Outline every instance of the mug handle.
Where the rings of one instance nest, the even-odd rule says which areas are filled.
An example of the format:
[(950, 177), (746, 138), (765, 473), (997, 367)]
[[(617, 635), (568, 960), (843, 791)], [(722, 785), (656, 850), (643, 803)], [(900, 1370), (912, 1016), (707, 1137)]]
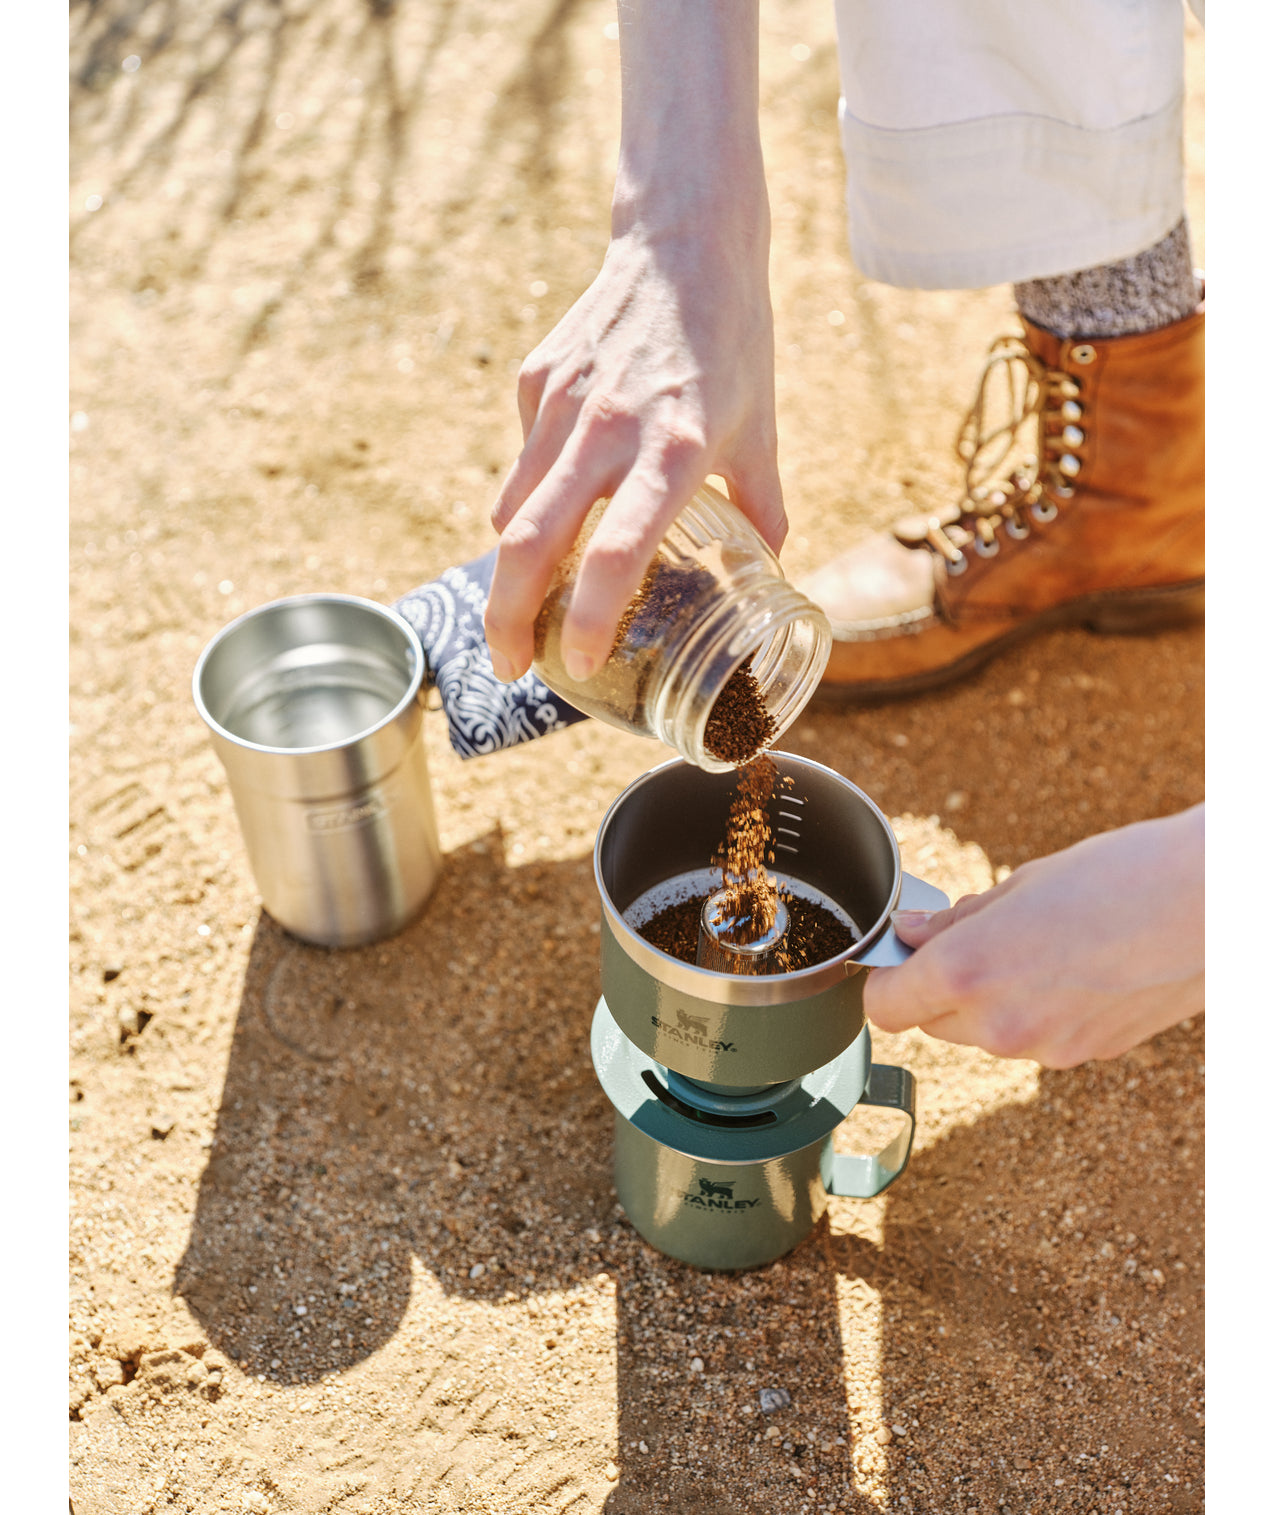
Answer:
[[(905, 945), (897, 936), (891, 924), (880, 939), (864, 954), (847, 962), (847, 971), (852, 972), (861, 967), (875, 968), (897, 966), (911, 956), (913, 950)], [(950, 904), (948, 896), (935, 886), (904, 872), (901, 879), (897, 909), (933, 911), (947, 908)]]
[[(825, 1160), (824, 1184), (829, 1193), (839, 1197), (872, 1198), (884, 1191), (904, 1170), (909, 1162), (915, 1130), (915, 1080), (909, 1070), (891, 1065), (870, 1064), (867, 1084), (858, 1104), (895, 1109), (906, 1115), (907, 1125), (880, 1153), (873, 1155), (852, 1155), (833, 1152), (829, 1143)], [(935, 886), (904, 872), (901, 879), (897, 908), (933, 911), (949, 907), (949, 896)], [(902, 943), (891, 925), (881, 939), (864, 955), (847, 968), (899, 966), (915, 950)]]
[(909, 1161), (915, 1129), (915, 1080), (909, 1070), (891, 1065), (871, 1064), (866, 1089), (857, 1104), (895, 1109), (907, 1117), (907, 1125), (880, 1153), (873, 1155), (853, 1155), (833, 1152), (830, 1141), (825, 1156), (822, 1176), (826, 1190), (837, 1197), (870, 1198), (883, 1192), (905, 1169)]

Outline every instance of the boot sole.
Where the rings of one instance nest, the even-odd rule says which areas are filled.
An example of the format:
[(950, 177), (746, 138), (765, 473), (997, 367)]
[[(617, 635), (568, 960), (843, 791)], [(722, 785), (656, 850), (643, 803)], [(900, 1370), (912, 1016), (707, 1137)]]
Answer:
[(1098, 593), (1065, 603), (1028, 620), (976, 648), (954, 662), (932, 670), (894, 680), (882, 680), (863, 685), (821, 683), (810, 700), (811, 705), (829, 706), (870, 705), (903, 698), (947, 685), (970, 674), (1019, 641), (1046, 630), (1078, 624), (1097, 634), (1142, 635), (1204, 619), (1204, 579), (1185, 584), (1141, 590)]

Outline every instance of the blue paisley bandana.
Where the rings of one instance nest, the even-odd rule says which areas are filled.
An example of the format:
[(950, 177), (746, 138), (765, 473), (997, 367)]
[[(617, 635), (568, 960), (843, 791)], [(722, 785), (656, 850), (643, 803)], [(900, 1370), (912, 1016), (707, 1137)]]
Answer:
[(488, 754), (555, 732), (588, 718), (585, 714), (558, 697), (531, 671), (509, 685), (494, 677), (482, 624), (496, 559), (496, 548), (479, 558), (444, 572), (440, 577), (400, 598), (392, 607), (416, 629), (424, 648), (428, 679), (439, 691), (453, 749), (463, 758)]

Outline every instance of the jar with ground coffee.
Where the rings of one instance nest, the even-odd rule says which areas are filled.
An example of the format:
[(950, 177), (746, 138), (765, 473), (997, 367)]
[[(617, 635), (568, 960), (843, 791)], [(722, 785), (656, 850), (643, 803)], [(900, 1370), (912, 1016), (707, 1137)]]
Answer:
[(585, 546), (605, 510), (605, 499), (594, 505), (571, 554), (558, 567), (536, 622), (534, 669), (544, 683), (576, 707), (612, 725), (663, 741), (688, 761), (708, 771), (721, 772), (746, 764), (791, 725), (816, 689), (831, 651), (831, 630), (825, 613), (786, 580), (778, 561), (743, 514), (711, 486), (704, 485), (674, 520), (619, 624), (610, 658), (590, 680), (576, 682), (561, 662), (560, 634)]

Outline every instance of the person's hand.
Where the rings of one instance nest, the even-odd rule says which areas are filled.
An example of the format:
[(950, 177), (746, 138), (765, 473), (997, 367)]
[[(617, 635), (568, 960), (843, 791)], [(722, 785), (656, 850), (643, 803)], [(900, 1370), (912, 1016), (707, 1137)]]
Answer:
[(964, 897), (947, 911), (895, 913), (895, 931), (916, 953), (902, 966), (870, 972), (863, 997), (867, 1016), (880, 1029), (893, 1032), (917, 1026), (937, 1038), (1060, 1069), (1120, 1055), (1145, 1039), (1204, 1008), (1204, 809), (1202, 805), (1181, 814), (1104, 833), (1023, 867), (985, 894)]
[(769, 221), (759, 142), (756, 95), (756, 13), (734, 0), (652, 0), (620, 11), (625, 118), (610, 247), (595, 282), (523, 364), (517, 394), (525, 444), (503, 485), (491, 516), (501, 538), (485, 622), (494, 671), (506, 681), (524, 673), (532, 661), (534, 623), (555, 567), (570, 550), (591, 507), (605, 495), (609, 502), (585, 549), (562, 637), (563, 662), (572, 678), (586, 680), (609, 656), (617, 623), (672, 520), (710, 472), (724, 478), (731, 497), (776, 552), (787, 532), (776, 458), (772, 322), (768, 289)]

